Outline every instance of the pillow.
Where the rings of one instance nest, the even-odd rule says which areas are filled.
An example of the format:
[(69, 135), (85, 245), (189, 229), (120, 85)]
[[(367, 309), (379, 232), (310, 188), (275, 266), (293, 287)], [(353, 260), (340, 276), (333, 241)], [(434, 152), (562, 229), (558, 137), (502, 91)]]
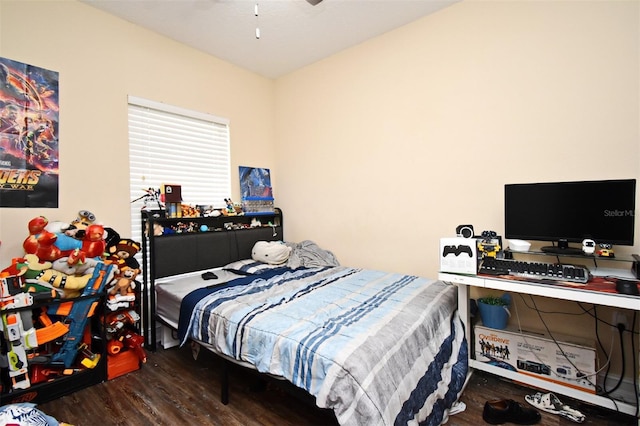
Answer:
[(282, 265), (273, 265), (261, 262), (251, 259), (246, 259), (230, 263), (221, 269), (232, 272), (237, 274), (244, 275), (257, 275), (269, 270), (282, 267)]
[(282, 264), (287, 261), (291, 252), (291, 248), (281, 241), (257, 241), (252, 250), (252, 258), (258, 261), (275, 265)]

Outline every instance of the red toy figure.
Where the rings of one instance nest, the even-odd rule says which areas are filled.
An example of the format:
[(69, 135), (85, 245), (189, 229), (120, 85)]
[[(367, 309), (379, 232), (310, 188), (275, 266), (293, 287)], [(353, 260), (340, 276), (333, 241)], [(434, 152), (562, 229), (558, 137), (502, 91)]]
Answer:
[(131, 331), (127, 331), (123, 336), (123, 342), (125, 347), (135, 352), (139, 359), (142, 363), (146, 363), (147, 357), (146, 352), (143, 347), (144, 342), (144, 338), (138, 334)]
[(103, 258), (106, 248), (106, 243), (104, 239), (104, 227), (101, 225), (94, 224), (87, 227), (85, 236), (82, 242), (82, 250), (87, 257), (91, 258), (98, 257)]
[(35, 252), (36, 256), (42, 261), (53, 261), (58, 259), (63, 256), (62, 252), (55, 244), (57, 239), (57, 235), (45, 230), (38, 234), (36, 239), (37, 243), (37, 248)]
[(38, 248), (38, 243), (37, 239), (39, 234), (43, 232), (49, 221), (43, 216), (39, 216), (32, 219), (28, 224), (29, 236), (23, 241), (23, 246), (25, 253), (30, 254), (35, 254)]
[(69, 255), (67, 259), (67, 263), (70, 267), (71, 266), (79, 264), (81, 265), (85, 263), (86, 259), (86, 253), (83, 252), (78, 249), (74, 249)]

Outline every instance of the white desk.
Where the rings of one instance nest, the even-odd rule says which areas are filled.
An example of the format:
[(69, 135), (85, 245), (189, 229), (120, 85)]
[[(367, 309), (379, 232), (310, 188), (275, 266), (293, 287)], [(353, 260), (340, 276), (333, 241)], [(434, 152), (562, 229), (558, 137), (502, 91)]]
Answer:
[[(473, 359), (473, 352), (471, 348), (472, 327), (471, 326), (469, 304), (470, 286), (548, 297), (553, 298), (622, 308), (640, 311), (640, 297), (627, 296), (618, 294), (600, 292), (529, 282), (508, 280), (478, 276), (461, 275), (448, 273), (439, 273), (439, 280), (456, 284), (458, 288), (458, 301), (459, 313), (467, 331), (469, 343), (469, 362), (470, 370), (476, 369), (486, 371), (497, 375), (556, 393), (564, 395), (593, 404), (632, 415), (637, 414), (635, 405), (618, 401), (614, 403), (611, 399), (557, 384), (533, 377), (486, 364)], [(636, 348), (640, 348), (640, 337)], [(637, 424), (640, 426), (640, 417)]]

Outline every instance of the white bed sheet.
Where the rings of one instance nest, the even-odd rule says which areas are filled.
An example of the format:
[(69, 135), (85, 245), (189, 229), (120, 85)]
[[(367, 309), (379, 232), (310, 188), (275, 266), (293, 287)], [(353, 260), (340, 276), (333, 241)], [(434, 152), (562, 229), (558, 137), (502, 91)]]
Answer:
[[(243, 276), (221, 269), (211, 269), (160, 279), (155, 281), (156, 301), (156, 314), (166, 324), (177, 330), (182, 299), (193, 290), (204, 287), (227, 282)], [(219, 278), (206, 280), (202, 278), (202, 274), (208, 271), (214, 272)]]
[[(210, 269), (161, 279), (155, 281), (156, 299), (156, 316), (173, 329), (177, 331), (179, 319), (180, 309), (183, 298), (192, 291), (202, 287), (225, 283), (245, 276), (221, 269)], [(233, 363), (250, 369), (255, 370), (255, 366), (247, 362), (241, 361), (220, 353), (215, 350), (213, 346), (203, 342), (198, 342), (199, 345), (210, 351), (215, 353)], [(202, 279), (202, 274), (209, 271), (214, 272), (218, 278), (206, 280)], [(177, 346), (179, 342), (173, 334), (170, 339), (172, 342), (168, 347)], [(197, 359), (199, 350), (198, 348), (192, 348), (194, 358)], [(284, 378), (270, 374), (267, 374), (275, 379), (286, 380)]]

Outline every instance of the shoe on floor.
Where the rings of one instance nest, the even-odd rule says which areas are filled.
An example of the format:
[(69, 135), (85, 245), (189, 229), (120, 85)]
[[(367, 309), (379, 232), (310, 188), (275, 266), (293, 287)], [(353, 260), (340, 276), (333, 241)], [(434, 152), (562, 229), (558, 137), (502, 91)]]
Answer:
[(514, 400), (506, 399), (486, 401), (483, 412), (483, 418), (487, 423), (495, 425), (497, 424), (510, 423), (522, 425), (532, 425), (538, 423), (541, 419), (540, 413), (534, 409), (526, 408)]
[(554, 414), (556, 414), (562, 417), (577, 423), (583, 423), (585, 420), (585, 415), (579, 411), (568, 406), (562, 403), (556, 395), (552, 393), (544, 393), (539, 392), (532, 395), (526, 395), (525, 400), (530, 404), (538, 409)]

